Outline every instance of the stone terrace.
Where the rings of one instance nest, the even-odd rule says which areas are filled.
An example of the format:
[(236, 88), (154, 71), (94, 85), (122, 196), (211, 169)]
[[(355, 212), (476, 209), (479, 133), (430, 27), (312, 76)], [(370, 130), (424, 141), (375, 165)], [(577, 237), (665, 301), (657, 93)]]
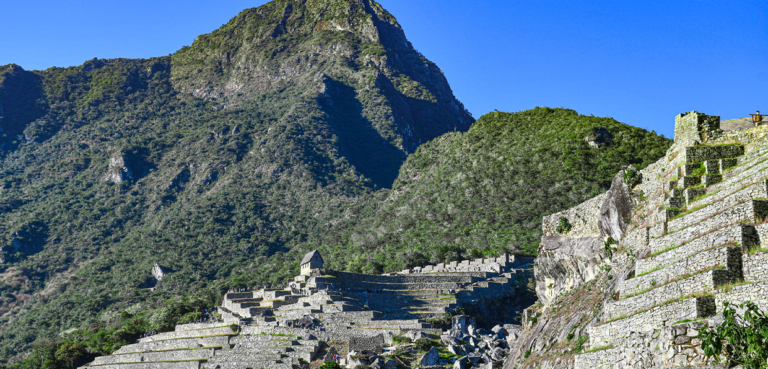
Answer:
[[(765, 310), (768, 299), (768, 265), (768, 225), (762, 223), (768, 218), (768, 181), (768, 149), (762, 137), (768, 133), (763, 126), (753, 129), (762, 132), (756, 143), (738, 141), (732, 137), (756, 137), (743, 132), (716, 136), (712, 139), (727, 144), (709, 146), (705, 143), (687, 147), (674, 146), (654, 168), (655, 173), (645, 173), (644, 178), (653, 180), (643, 184), (644, 191), (663, 196), (658, 208), (660, 216), (649, 213), (645, 224), (631, 231), (651, 236), (625, 238), (634, 244), (622, 246), (643, 250), (628, 278), (619, 282), (619, 294), (604, 304), (600, 321), (589, 328), (589, 346), (594, 352), (578, 355), (575, 361), (575, 368), (599, 368), (616, 367), (618, 362), (626, 362), (620, 366), (658, 367), (697, 366), (709, 364), (702, 354), (695, 335), (684, 340), (686, 330), (696, 333), (692, 327), (710, 317), (722, 312), (723, 302), (739, 303), (747, 300), (754, 301)], [(669, 347), (667, 351), (654, 354), (643, 342)], [(634, 362), (624, 360), (631, 352), (639, 355)], [(667, 335), (661, 342), (659, 332), (663, 327)], [(707, 122), (715, 122), (717, 117), (706, 117)], [(681, 325), (689, 328), (675, 331)], [(660, 169), (663, 174), (653, 178)], [(647, 201), (652, 207), (654, 198)]]
[[(483, 298), (490, 298), (513, 294), (515, 288), (523, 285), (532, 276), (530, 260), (505, 256), (500, 258), (484, 259), (423, 267), (384, 275), (367, 275), (314, 269), (310, 275), (298, 275), (285, 289), (270, 289), (226, 294), (219, 310), (225, 322), (214, 324), (190, 324), (177, 326), (175, 331), (160, 333), (123, 347), (111, 355), (99, 357), (82, 369), (122, 369), (145, 368), (167, 369), (196, 368), (240, 369), (251, 368), (290, 369), (314, 360), (322, 341), (347, 341), (349, 351), (374, 350), (389, 345), (394, 335), (415, 331), (438, 335), (443, 332), (427, 323), (426, 319), (440, 317), (455, 308)], [(300, 327), (300, 322), (311, 322), (312, 327)]]

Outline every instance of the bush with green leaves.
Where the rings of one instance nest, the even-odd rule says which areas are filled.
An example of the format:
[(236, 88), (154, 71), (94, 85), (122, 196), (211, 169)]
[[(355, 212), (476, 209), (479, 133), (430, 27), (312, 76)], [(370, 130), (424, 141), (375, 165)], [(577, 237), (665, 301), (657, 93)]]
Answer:
[(340, 365), (334, 361), (327, 361), (323, 363), (318, 369), (341, 369)]
[(768, 315), (752, 302), (745, 302), (738, 305), (738, 310), (726, 301), (723, 305), (723, 321), (718, 327), (706, 327), (699, 331), (698, 337), (701, 341), (701, 346), (706, 356), (719, 361), (724, 360), (729, 366), (740, 365), (748, 369), (763, 369), (768, 367)]

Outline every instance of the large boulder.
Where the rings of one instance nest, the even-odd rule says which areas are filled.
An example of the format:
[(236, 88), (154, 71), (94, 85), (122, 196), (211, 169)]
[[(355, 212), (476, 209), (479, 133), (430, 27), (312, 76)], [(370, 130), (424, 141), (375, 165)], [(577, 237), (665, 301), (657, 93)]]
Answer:
[(613, 178), (611, 186), (605, 197), (601, 207), (598, 222), (598, 228), (601, 234), (605, 237), (610, 237), (617, 241), (622, 239), (627, 230), (627, 224), (630, 220), (633, 207), (633, 203), (631, 195), (631, 187), (637, 183), (639, 175), (633, 166), (630, 166), (621, 171)]
[(424, 367), (436, 365), (439, 360), (439, 353), (437, 349), (433, 347), (433, 348), (428, 351), (428, 352), (424, 354), (420, 360), (420, 366)]
[(476, 321), (473, 317), (465, 315), (457, 315), (452, 318), (452, 326), (450, 334), (453, 337), (460, 339), (470, 334), (470, 326), (473, 332), (476, 328)]

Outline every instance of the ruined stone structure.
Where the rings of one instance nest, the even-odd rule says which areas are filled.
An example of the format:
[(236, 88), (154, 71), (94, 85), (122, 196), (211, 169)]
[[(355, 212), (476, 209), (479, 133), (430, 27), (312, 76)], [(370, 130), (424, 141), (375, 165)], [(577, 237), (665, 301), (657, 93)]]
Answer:
[(300, 264), (301, 275), (310, 275), (313, 269), (318, 269), (323, 268), (324, 262), (320, 254), (316, 249), (306, 254), (303, 258)]
[[(570, 209), (543, 219), (544, 234), (535, 266), (538, 298), (544, 304), (525, 312), (531, 318), (504, 368), (522, 367), (523, 353), (541, 356), (536, 365), (543, 368), (670, 368), (714, 365), (704, 355), (696, 335), (701, 325), (716, 326), (720, 321), (724, 300), (734, 304), (752, 300), (763, 309), (768, 308), (768, 223), (768, 127), (763, 126), (730, 132), (719, 130), (719, 117), (690, 112), (675, 117), (675, 143), (662, 159), (639, 171), (628, 169), (617, 175), (609, 192)], [(578, 312), (579, 317), (590, 316), (585, 326), (574, 316), (558, 316), (559, 303), (568, 293), (593, 280), (604, 297), (601, 305), (592, 312)], [(565, 341), (567, 332), (589, 339), (580, 353), (561, 359), (564, 350), (556, 354), (554, 348)], [(609, 197), (630, 201), (630, 211), (625, 218), (611, 215), (620, 213), (619, 205), (610, 205)], [(566, 232), (556, 231), (563, 217), (573, 226)]]
[(392, 343), (392, 337), (401, 334), (438, 338), (443, 332), (426, 321), (431, 318), (444, 317), (447, 312), (482, 299), (513, 294), (515, 288), (524, 285), (532, 275), (529, 260), (517, 261), (510, 256), (420, 267), (398, 273), (382, 275), (366, 275), (322, 269), (322, 258), (316, 250), (307, 254), (301, 262), (301, 273), (284, 289), (266, 289), (226, 294), (220, 307), (223, 323), (178, 325), (175, 330), (140, 339), (137, 343), (125, 346), (109, 356), (100, 357), (83, 368), (100, 369), (131, 369), (135, 368), (174, 369), (200, 368), (237, 369), (255, 368), (288, 369), (301, 366), (315, 359), (319, 348), (326, 342), (334, 341), (334, 350), (343, 352), (378, 351)]

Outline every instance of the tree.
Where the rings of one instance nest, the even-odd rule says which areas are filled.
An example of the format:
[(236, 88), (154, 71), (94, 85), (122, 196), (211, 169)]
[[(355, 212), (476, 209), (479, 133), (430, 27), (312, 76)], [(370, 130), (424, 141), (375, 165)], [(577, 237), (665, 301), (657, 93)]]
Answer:
[(706, 356), (718, 360), (723, 357), (733, 365), (741, 365), (749, 369), (765, 369), (768, 365), (768, 315), (759, 309), (757, 305), (752, 302), (747, 302), (737, 305), (744, 314), (740, 314), (728, 302), (724, 302), (723, 323), (715, 328), (708, 327), (700, 331), (698, 336), (701, 341)]
[(72, 343), (74, 344), (68, 344), (66, 343), (61, 345), (59, 349), (55, 353), (55, 357), (57, 361), (61, 362), (66, 363), (68, 368), (74, 367), (74, 364), (80, 360), (86, 353), (85, 347), (83, 345)]

